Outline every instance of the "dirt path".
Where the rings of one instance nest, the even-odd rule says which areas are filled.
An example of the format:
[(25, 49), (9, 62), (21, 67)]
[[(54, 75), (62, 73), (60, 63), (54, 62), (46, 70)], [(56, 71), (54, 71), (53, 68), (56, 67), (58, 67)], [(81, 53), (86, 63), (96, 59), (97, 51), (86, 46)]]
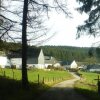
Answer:
[(74, 83), (74, 82), (80, 79), (81, 78), (73, 73), (71, 73), (75, 78), (71, 80), (69, 80), (59, 83), (55, 85), (49, 90), (41, 96), (38, 100), (88, 100), (81, 95), (75, 92), (74, 87), (73, 89)]

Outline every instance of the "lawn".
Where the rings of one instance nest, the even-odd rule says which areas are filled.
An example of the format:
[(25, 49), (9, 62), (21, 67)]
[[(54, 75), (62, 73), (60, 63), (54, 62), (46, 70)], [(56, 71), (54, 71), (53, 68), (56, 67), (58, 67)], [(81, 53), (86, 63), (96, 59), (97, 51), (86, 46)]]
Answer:
[(100, 94), (98, 94), (97, 90), (98, 92), (97, 81), (98, 80), (94, 80), (98, 78), (98, 74), (99, 76), (100, 74), (87, 72), (80, 72), (78, 73), (82, 74), (82, 79), (81, 80), (76, 82), (75, 85), (75, 90), (80, 93), (87, 97), (88, 99), (89, 100), (100, 100)]

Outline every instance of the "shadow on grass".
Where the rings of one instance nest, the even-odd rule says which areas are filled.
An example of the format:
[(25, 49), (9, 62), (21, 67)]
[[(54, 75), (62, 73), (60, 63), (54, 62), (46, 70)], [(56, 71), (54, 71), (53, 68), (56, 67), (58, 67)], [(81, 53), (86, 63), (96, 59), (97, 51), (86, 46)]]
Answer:
[(29, 84), (30, 86), (29, 90), (23, 90), (21, 85), (21, 81), (17, 81), (12, 79), (1, 77), (0, 78), (0, 100), (74, 100), (78, 99), (76, 100), (82, 100), (80, 99), (81, 97), (79, 94), (83, 95), (83, 97), (89, 98), (85, 100), (100, 100), (100, 95), (98, 95), (97, 91), (95, 91), (92, 89), (96, 87), (93, 86), (92, 88), (90, 85), (83, 84), (81, 83), (77, 85), (78, 87), (75, 86), (75, 91), (76, 89), (77, 93), (72, 89), (74, 88), (68, 87), (70, 88), (63, 87), (65, 88), (54, 87), (52, 88), (48, 91), (47, 91), (50, 87), (46, 85), (42, 84), (31, 83)]
[(75, 91), (80, 94), (87, 98), (89, 99), (87, 100), (100, 100), (100, 93), (97, 92), (97, 86), (87, 84), (81, 83), (76, 84), (78, 83), (76, 83), (75, 87)]
[(29, 90), (23, 90), (21, 85), (21, 81), (19, 81), (7, 78), (1, 77), (0, 78), (0, 100), (33, 100), (37, 98), (37, 97), (42, 95), (42, 93), (43, 93), (51, 87), (48, 86), (43, 84), (39, 84), (39, 85), (36, 83), (29, 83), (29, 88), (30, 86)]
[(21, 85), (21, 81), (18, 81), (2, 77), (0, 77), (0, 100), (76, 100), (72, 98), (77, 98), (77, 100), (81, 100), (81, 98), (82, 97), (78, 96), (79, 95), (75, 93), (72, 87), (53, 87), (50, 89), (49, 89), (50, 87), (46, 85), (40, 84), (39, 85), (35, 83), (30, 83), (30, 89), (28, 90), (23, 90)]

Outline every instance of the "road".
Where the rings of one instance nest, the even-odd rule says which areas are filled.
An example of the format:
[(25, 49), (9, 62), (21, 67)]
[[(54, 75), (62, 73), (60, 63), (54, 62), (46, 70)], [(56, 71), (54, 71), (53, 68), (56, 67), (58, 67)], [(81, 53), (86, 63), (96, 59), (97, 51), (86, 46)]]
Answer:
[(80, 79), (81, 78), (73, 73), (71, 73), (74, 77), (74, 79), (64, 81), (64, 82), (59, 83), (55, 85), (40, 97), (39, 96), (38, 100), (89, 100), (87, 99), (81, 95), (77, 93), (74, 89), (74, 82)]

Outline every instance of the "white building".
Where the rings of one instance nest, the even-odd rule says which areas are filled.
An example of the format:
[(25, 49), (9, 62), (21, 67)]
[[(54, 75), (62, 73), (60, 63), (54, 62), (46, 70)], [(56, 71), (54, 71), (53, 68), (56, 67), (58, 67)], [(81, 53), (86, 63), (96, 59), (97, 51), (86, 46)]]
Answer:
[(75, 69), (79, 67), (78, 66), (76, 62), (75, 61), (75, 60), (71, 63), (70, 67), (71, 69)]
[(0, 56), (0, 67), (2, 68), (11, 67), (11, 63), (9, 59), (5, 56)]
[[(38, 48), (34, 48), (34, 49), (31, 50), (33, 51), (28, 52), (27, 61), (27, 67), (29, 68), (33, 67), (36, 68), (41, 69), (45, 68), (44, 59), (44, 55), (42, 49)], [(14, 65), (17, 69), (21, 69), (22, 67), (22, 60), (21, 53), (17, 53), (15, 52), (14, 54), (14, 51), (11, 55), (11, 62), (13, 67)]]

